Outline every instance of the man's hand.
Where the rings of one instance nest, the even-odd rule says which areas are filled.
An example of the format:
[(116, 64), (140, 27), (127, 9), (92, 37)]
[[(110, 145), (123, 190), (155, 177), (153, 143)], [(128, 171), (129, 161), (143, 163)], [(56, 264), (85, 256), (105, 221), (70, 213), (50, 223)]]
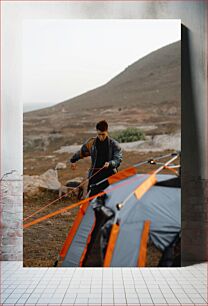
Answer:
[(108, 168), (110, 164), (108, 163), (110, 162), (106, 162), (105, 161), (104, 168)]
[(77, 168), (77, 164), (75, 163), (71, 163), (71, 169), (74, 170)]

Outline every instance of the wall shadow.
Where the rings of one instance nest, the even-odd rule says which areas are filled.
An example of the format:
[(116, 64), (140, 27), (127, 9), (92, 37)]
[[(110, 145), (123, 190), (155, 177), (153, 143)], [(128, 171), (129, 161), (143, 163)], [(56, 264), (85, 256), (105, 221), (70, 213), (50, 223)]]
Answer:
[(190, 46), (190, 30), (182, 24), (181, 51), (181, 130), (182, 134), (181, 147), (181, 161), (182, 169), (181, 173), (182, 193), (182, 209), (181, 213), (182, 221), (181, 261), (181, 265), (184, 266), (203, 262), (207, 259), (206, 248), (206, 237), (205, 214), (204, 187), (204, 180), (202, 179), (201, 168), (201, 156), (200, 140), (199, 121), (199, 103), (205, 102), (197, 100), (196, 87), (194, 84), (194, 78), (196, 74), (193, 68), (193, 51)]

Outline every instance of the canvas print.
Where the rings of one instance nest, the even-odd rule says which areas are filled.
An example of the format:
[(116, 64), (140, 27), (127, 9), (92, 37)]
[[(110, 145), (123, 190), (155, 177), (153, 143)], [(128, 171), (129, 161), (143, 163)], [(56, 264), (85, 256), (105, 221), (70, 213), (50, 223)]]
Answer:
[(180, 51), (181, 27), (180, 20), (77, 20), (24, 20), (23, 25), (22, 57), (23, 61), (22, 75), (24, 151), (24, 213), (23, 217), (24, 239), (24, 267), (173, 267), (180, 266), (181, 216), (181, 182), (180, 178), (181, 122), (181, 79), (181, 56)]

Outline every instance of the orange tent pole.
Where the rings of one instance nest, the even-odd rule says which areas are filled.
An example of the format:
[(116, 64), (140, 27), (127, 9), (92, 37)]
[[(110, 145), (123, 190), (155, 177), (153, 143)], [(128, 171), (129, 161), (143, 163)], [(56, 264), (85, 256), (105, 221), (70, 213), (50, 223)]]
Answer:
[(135, 167), (131, 167), (120, 171), (117, 173), (116, 173), (108, 178), (108, 183), (111, 184), (112, 184), (124, 179), (137, 174), (137, 169)]
[(154, 185), (157, 181), (155, 174), (152, 174), (152, 175), (148, 177), (145, 181), (138, 186), (134, 192), (135, 195), (137, 199), (141, 199), (144, 194)]
[(149, 234), (150, 226), (150, 221), (148, 220), (144, 222), (144, 225), (141, 237), (140, 245), (139, 254), (137, 265), (139, 267), (145, 267), (146, 263), (147, 247), (147, 243)]
[(104, 262), (104, 267), (110, 267), (111, 262), (115, 246), (119, 233), (120, 227), (119, 225), (115, 223), (115, 224), (112, 225), (111, 233), (110, 236), (106, 252)]

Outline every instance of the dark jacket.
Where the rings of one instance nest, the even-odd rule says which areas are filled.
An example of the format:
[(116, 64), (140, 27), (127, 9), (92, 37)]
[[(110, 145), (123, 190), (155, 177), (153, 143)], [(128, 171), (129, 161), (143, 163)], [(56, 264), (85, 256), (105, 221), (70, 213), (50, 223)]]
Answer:
[[(95, 167), (97, 158), (100, 158), (97, 156), (96, 141), (96, 137), (88, 139), (85, 143), (84, 143), (79, 151), (74, 154), (70, 160), (73, 163), (85, 157), (91, 156), (91, 162), (92, 162), (89, 174), (90, 177)], [(114, 172), (118, 171), (116, 169), (118, 168), (122, 160), (122, 155), (121, 148), (118, 142), (112, 138), (108, 136), (109, 160), (110, 167)]]

